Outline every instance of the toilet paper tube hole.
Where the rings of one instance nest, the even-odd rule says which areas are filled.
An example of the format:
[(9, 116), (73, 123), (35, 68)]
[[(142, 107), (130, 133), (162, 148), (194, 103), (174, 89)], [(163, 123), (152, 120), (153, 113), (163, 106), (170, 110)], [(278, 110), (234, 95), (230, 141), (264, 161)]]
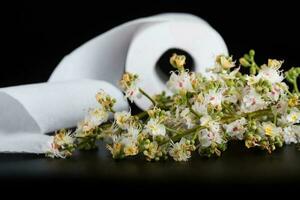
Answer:
[(169, 80), (170, 74), (170, 72), (175, 70), (175, 68), (171, 65), (169, 61), (171, 56), (175, 53), (179, 55), (185, 55), (186, 57), (186, 63), (185, 68), (189, 70), (190, 71), (194, 71), (195, 66), (194, 65), (194, 60), (191, 55), (187, 52), (181, 49), (175, 48), (170, 48), (161, 55), (156, 64), (155, 69), (156, 72), (160, 80), (164, 83), (165, 83)]

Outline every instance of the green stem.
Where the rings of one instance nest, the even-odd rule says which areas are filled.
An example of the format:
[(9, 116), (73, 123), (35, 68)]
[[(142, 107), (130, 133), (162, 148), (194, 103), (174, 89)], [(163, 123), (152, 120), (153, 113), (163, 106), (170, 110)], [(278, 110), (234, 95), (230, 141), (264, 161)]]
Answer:
[(253, 63), (252, 66), (250, 68), (250, 74), (255, 75), (256, 73), (256, 69), (257, 69), (255, 65)]
[(151, 98), (150, 95), (148, 95), (145, 91), (140, 88), (139, 87), (139, 92), (142, 94), (151, 101), (154, 106), (156, 106), (156, 101), (155, 103), (154, 99)]
[(108, 128), (112, 126), (112, 123), (107, 123), (100, 125), (99, 129), (100, 128), (103, 128), (104, 129)]
[[(191, 134), (202, 129), (206, 128), (206, 127), (199, 125), (195, 127), (188, 130), (184, 132), (180, 132), (180, 133), (172, 137), (168, 140), (164, 141), (161, 143), (160, 144), (160, 145), (164, 145), (170, 142), (171, 141), (175, 142), (179, 141), (182, 137), (187, 136), (190, 134)], [(176, 132), (178, 132), (177, 130)]]
[(167, 130), (170, 132), (178, 134), (182, 134), (182, 132), (171, 128), (166, 126), (165, 124), (166, 131)]
[(276, 85), (282, 89), (286, 92), (289, 94), (287, 95), (293, 96), (293, 95), (287, 88), (282, 86), (281, 84), (277, 83)]
[[(271, 109), (263, 109), (265, 110), (260, 110), (250, 113), (246, 113), (239, 115), (238, 115), (231, 117), (226, 117), (220, 120), (221, 123), (229, 123), (239, 119), (243, 117), (251, 117), (251, 118), (259, 116), (263, 116), (267, 115), (272, 114), (272, 113)], [(187, 136), (195, 132), (206, 128), (206, 127), (199, 125), (193, 128), (186, 130), (188, 131), (182, 132), (174, 130), (175, 131), (180, 133), (163, 142), (159, 145), (164, 145), (170, 142), (171, 141), (175, 142), (179, 141), (182, 137)], [(170, 128), (166, 128), (167, 130)]]
[(228, 107), (229, 106), (224, 103), (222, 103), (222, 107), (227, 111), (229, 112), (227, 113), (231, 113), (233, 111)]
[(139, 117), (137, 118), (141, 119), (148, 115), (148, 112), (146, 111), (144, 111), (135, 115), (133, 116)]
[(175, 142), (179, 141), (182, 137), (186, 136), (195, 132), (206, 128), (206, 127), (199, 125), (195, 127), (191, 129), (190, 129), (183, 133), (179, 135), (175, 135), (174, 137), (171, 137), (171, 139), (174, 143)]
[(194, 110), (189, 102), (187, 103), (189, 108), (189, 109), (191, 112), (192, 113), (199, 119), (201, 118), (201, 116), (198, 112)]
[(254, 56), (251, 56), (250, 59), (251, 64), (250, 71), (251, 74), (255, 75), (259, 69), (259, 68), (254, 59)]
[[(146, 111), (142, 111), (144, 112), (141, 112), (135, 115), (132, 115), (138, 117), (140, 119), (141, 119), (148, 115), (148, 112)], [(111, 127), (113, 123), (105, 123), (99, 126), (99, 128), (101, 128), (105, 129)]]
[(110, 108), (110, 112), (115, 113), (116, 111), (112, 108)]
[(297, 94), (299, 94), (298, 83), (297, 85), (297, 80), (293, 81), (293, 86)]
[(276, 112), (274, 115), (274, 124), (276, 125), (277, 124), (277, 120), (278, 116)]
[(270, 109), (265, 109), (256, 111), (251, 113), (246, 114), (246, 116), (251, 116), (249, 117), (253, 118), (261, 116), (264, 116), (272, 114), (272, 110), (269, 108)]

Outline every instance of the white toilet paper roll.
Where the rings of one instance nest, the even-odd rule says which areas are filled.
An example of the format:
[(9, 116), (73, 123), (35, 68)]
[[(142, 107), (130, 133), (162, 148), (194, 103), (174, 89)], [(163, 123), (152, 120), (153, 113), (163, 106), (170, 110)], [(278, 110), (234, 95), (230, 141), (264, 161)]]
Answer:
[(52, 137), (42, 134), (55, 131), (61, 128), (67, 128), (74, 127), (78, 121), (82, 120), (89, 108), (98, 106), (94, 95), (101, 89), (109, 91), (110, 95), (119, 100), (114, 108), (119, 111), (128, 109), (128, 105), (124, 98), (122, 93), (114, 86), (104, 81), (90, 80), (78, 80), (76, 81), (71, 81), (51, 83), (43, 83), (4, 88), (0, 89), (0, 152), (18, 152), (41, 153), (45, 153), (45, 149), (49, 148), (49, 142)]
[[(64, 58), (60, 63), (52, 74), (49, 80), (51, 82), (65, 80), (71, 80), (84, 78), (104, 80), (109, 82), (117, 86), (117, 84), (125, 70), (131, 72), (138, 73), (141, 77), (141, 84), (144, 90), (151, 94), (154, 94), (166, 89), (164, 82), (160, 80), (155, 70), (156, 63), (161, 55), (167, 50), (171, 48), (177, 48), (182, 49), (189, 53), (193, 58), (195, 65), (195, 71), (200, 71), (204, 72), (204, 69), (213, 65), (215, 56), (219, 54), (227, 54), (227, 48), (221, 36), (201, 18), (188, 14), (170, 13), (172, 14), (164, 14), (136, 20), (126, 23), (111, 30), (89, 41), (78, 48)], [(136, 99), (135, 103), (141, 108), (146, 109), (151, 104), (146, 98)]]
[[(0, 89), (0, 152), (13, 152), (44, 153), (49, 150), (52, 137), (43, 134), (62, 128), (74, 127), (83, 117), (88, 108), (96, 106), (95, 95), (99, 89), (103, 89), (118, 100), (115, 110), (127, 110), (128, 106), (121, 92), (115, 87), (125, 70), (139, 74), (141, 78), (141, 86), (151, 95), (167, 88), (154, 69), (158, 58), (167, 50), (171, 48), (178, 48), (184, 50), (190, 54), (194, 60), (196, 71), (202, 71), (213, 64), (214, 56), (222, 53), (227, 55), (227, 48), (221, 36), (203, 20), (195, 16), (187, 14), (163, 14), (131, 21), (115, 28), (99, 36), (84, 44), (63, 59), (53, 72), (48, 83), (34, 84)], [(135, 102), (140, 108), (145, 109), (151, 104), (143, 98)], [(96, 79), (94, 80), (84, 80), (82, 79)]]
[[(194, 71), (205, 73), (206, 68), (210, 67), (214, 64), (216, 56), (220, 54), (227, 54), (227, 50), (225, 44), (219, 34), (210, 27), (198, 25), (198, 23), (190, 22), (180, 22), (171, 22), (156, 24), (147, 27), (143, 27), (142, 31), (138, 31), (131, 43), (127, 53), (126, 66), (126, 71), (137, 73), (142, 81), (140, 82), (140, 86), (146, 90), (150, 94), (155, 94), (160, 92), (163, 90), (167, 91), (165, 79), (163, 81), (155, 69), (156, 63), (162, 54), (171, 48), (177, 48), (188, 52), (193, 59), (195, 67)], [(143, 97), (138, 99), (134, 102), (141, 108), (146, 109), (152, 104), (147, 98)]]

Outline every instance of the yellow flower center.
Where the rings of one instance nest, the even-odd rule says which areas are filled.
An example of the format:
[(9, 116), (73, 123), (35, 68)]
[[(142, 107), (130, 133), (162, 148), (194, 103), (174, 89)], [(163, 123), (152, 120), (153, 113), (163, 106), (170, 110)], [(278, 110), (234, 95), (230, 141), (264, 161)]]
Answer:
[(120, 143), (115, 143), (113, 146), (113, 150), (114, 154), (116, 154), (120, 152), (121, 150), (122, 144)]
[(266, 126), (265, 129), (265, 134), (269, 136), (272, 136), (273, 134), (273, 128), (270, 126)]
[(157, 132), (158, 131), (158, 127), (154, 125), (152, 125), (149, 127), (152, 132)]
[(138, 150), (136, 146), (131, 146), (124, 148), (124, 152), (126, 156), (136, 155), (138, 152)]
[(232, 64), (228, 59), (224, 58), (226, 57), (221, 57), (220, 60), (220, 62), (222, 66), (224, 69), (228, 69), (234, 66)]
[(288, 102), (288, 105), (292, 107), (299, 105), (298, 104), (298, 96), (294, 96), (290, 98)]
[(292, 114), (291, 118), (292, 122), (298, 121), (297, 120), (298, 118), (296, 114)]

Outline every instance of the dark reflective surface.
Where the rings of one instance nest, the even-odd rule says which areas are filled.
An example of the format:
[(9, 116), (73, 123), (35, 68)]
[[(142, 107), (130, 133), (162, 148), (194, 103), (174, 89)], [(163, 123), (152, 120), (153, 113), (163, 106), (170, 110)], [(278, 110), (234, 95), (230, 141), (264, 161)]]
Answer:
[(174, 183), (178, 182), (210, 184), (210, 183), (229, 184), (241, 183), (246, 184), (258, 183), (263, 184), (271, 184), (300, 183), (300, 152), (293, 146), (287, 146), (276, 151), (271, 155), (259, 150), (249, 150), (242, 147), (242, 144), (235, 143), (230, 145), (227, 151), (219, 158), (201, 158), (196, 154), (190, 162), (182, 163), (169, 161), (163, 162), (147, 162), (140, 158), (116, 161), (112, 159), (102, 143), (97, 151), (76, 153), (74, 157), (66, 160), (45, 158), (43, 156), (12, 154), (0, 154), (0, 179), (31, 180), (35, 179), (39, 180), (56, 179), (77, 179), (96, 180), (110, 182), (159, 183), (170, 182)]

